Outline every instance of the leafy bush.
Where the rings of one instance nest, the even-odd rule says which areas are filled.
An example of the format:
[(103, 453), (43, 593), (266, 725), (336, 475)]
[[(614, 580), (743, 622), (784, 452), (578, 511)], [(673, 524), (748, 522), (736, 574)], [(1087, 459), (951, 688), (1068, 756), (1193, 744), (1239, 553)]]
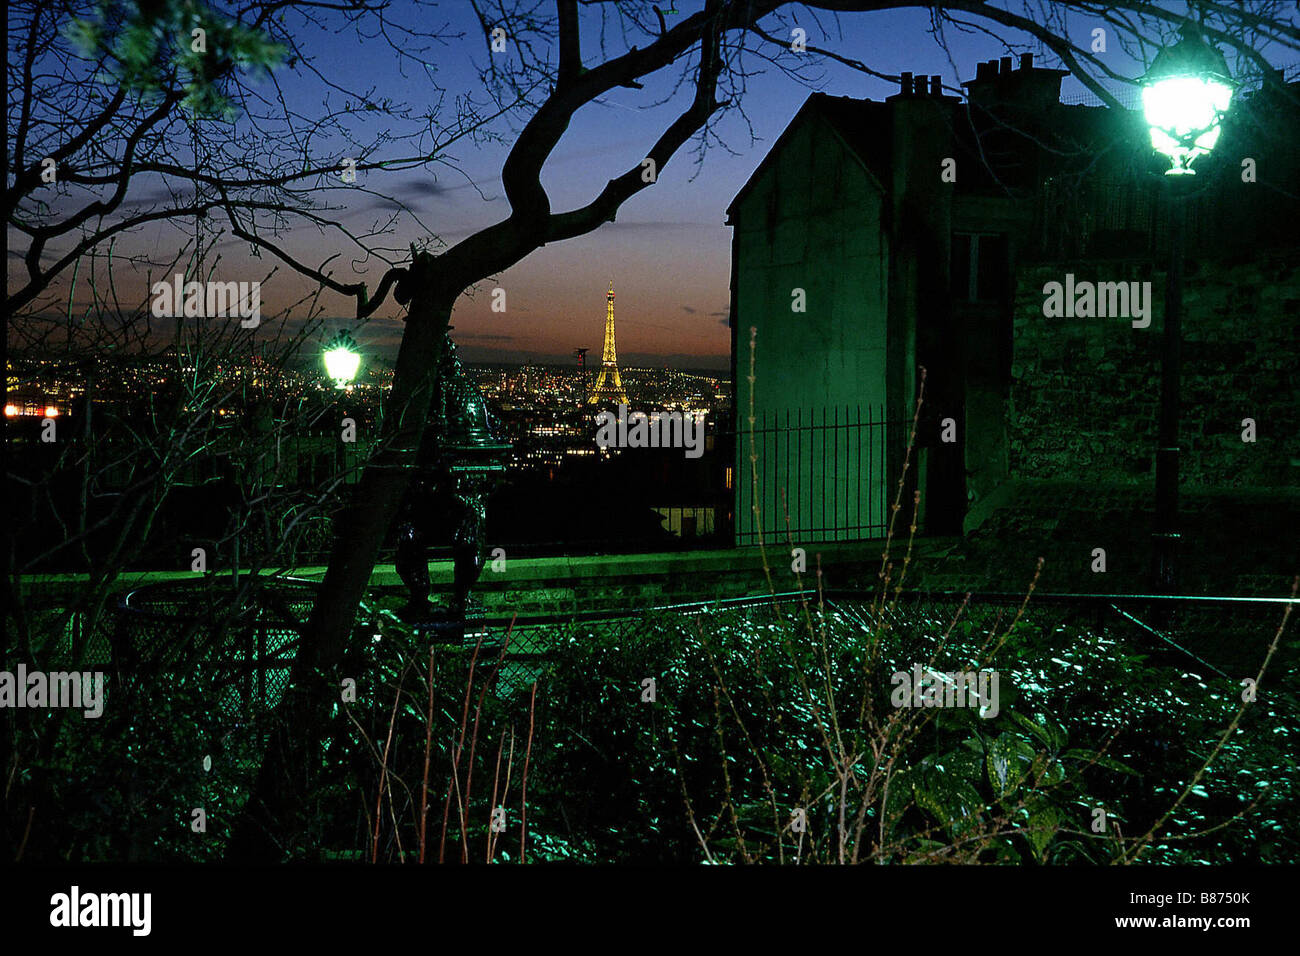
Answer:
[[(969, 609), (955, 621), (904, 606), (876, 615), (860, 606), (648, 616), (633, 630), (578, 629), (561, 640), (538, 700), (537, 789), (530, 788), (530, 828), (562, 836), (564, 853), (585, 861), (835, 860), (1065, 863), (1122, 859), (1173, 804), (1212, 750), (1241, 703), (1240, 687), (1222, 678), (1209, 680), (1151, 659), (1097, 627), (1040, 625), (1032, 611), (1010, 626), (999, 626), (990, 608)], [(1279, 861), (1295, 857), (1294, 742), (1298, 715), (1294, 664), (1269, 675), (1271, 686), (1139, 858), (1147, 862)], [(968, 709), (893, 709), (889, 676), (918, 662), (943, 672), (992, 668), (1000, 674), (1000, 713), (987, 719)], [(1231, 820), (1264, 792), (1268, 795), (1240, 819), (1201, 837), (1191, 834)], [(645, 679), (655, 679), (655, 701), (643, 700)], [(804, 810), (804, 833), (791, 825), (794, 809)]]
[[(150, 684), (149, 693), (133, 693), (128, 681), (111, 675), (107, 683), (108, 704), (101, 719), (87, 719), (78, 711), (19, 711), (15, 718), (20, 736), (11, 806), (32, 806), (30, 827), (23, 821), (22, 859), (27, 862), (201, 862), (221, 860), (230, 828), (244, 801), (258, 757), (257, 735), (251, 724), (232, 723), (220, 711), (199, 679)], [(204, 810), (204, 832), (192, 829), (196, 807)]]
[[(891, 611), (847, 602), (806, 609), (796, 606), (649, 614), (636, 621), (557, 626), (534, 701), (530, 675), (509, 680), (497, 666), (498, 647), (436, 649), (430, 711), (428, 643), (391, 620), (378, 643), (361, 634), (340, 673), (358, 677), (357, 699), (337, 705), (307, 798), (309, 826), (295, 857), (407, 862), (419, 858), (421, 802), (427, 806), (425, 859), (518, 860), (526, 762), (527, 859), (603, 863), (696, 863), (704, 860), (1052, 863), (1103, 862), (1128, 858), (1154, 823), (1163, 824), (1138, 858), (1145, 863), (1289, 862), (1299, 855), (1295, 745), (1300, 713), (1295, 639), (1280, 646), (1250, 707), (1199, 779), (1193, 781), (1242, 705), (1236, 681), (1199, 675), (1131, 647), (1114, 631), (1082, 624), (1056, 624), (1032, 605), (1020, 620), (996, 608), (901, 604)], [(39, 808), (34, 820), (9, 820), (13, 845), (25, 839), (23, 860), (220, 860), (262, 754), (269, 715), (234, 721), (197, 672), (109, 688), (111, 704), (99, 722), (68, 713), (8, 712), (18, 750), (10, 806)], [(999, 713), (987, 719), (971, 709), (895, 709), (890, 677), (919, 663), (942, 672), (991, 668), (999, 673)], [(204, 807), (208, 831), (194, 834), (189, 825), (194, 807)], [(494, 834), (489, 821), (495, 808), (505, 808), (505, 831)], [(1105, 811), (1106, 831), (1093, 832), (1098, 810)]]

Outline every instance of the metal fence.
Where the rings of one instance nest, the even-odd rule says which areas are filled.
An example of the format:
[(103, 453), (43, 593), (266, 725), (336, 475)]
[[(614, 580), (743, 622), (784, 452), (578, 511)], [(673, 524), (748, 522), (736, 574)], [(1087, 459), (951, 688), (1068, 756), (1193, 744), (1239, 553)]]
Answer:
[(847, 406), (769, 410), (758, 412), (752, 433), (742, 430), (736, 435), (736, 543), (757, 543), (760, 537), (784, 539), (787, 527), (796, 540), (813, 541), (852, 540), (884, 536), (887, 523), (887, 438), (891, 425), (902, 425), (886, 419), (882, 406)]
[[(222, 689), (220, 711), (235, 719), (274, 707), (282, 697), (297, 648), (298, 631), (310, 611), (316, 585), (312, 582), (274, 579), (232, 601), (231, 595), (188, 584), (152, 585), (129, 592), (120, 603), (117, 621), (110, 635), (90, 636), (89, 659), (112, 659), (115, 673), (160, 676), (182, 669)], [(902, 595), (887, 613), (899, 621), (941, 632), (958, 616), (989, 630), (1007, 625), (1017, 614), (1049, 634), (1067, 634), (1076, 629), (1105, 629), (1132, 644), (1226, 676), (1232, 668), (1260, 660), (1292, 599), (1141, 595), (1035, 594), (1026, 606), (1024, 593), (913, 592)], [(549, 652), (559, 641), (597, 634), (633, 642), (647, 617), (689, 617), (723, 609), (760, 613), (809, 601), (863, 622), (877, 621), (877, 597), (864, 591), (797, 592), (624, 610), (504, 617), (471, 617), (463, 625), (445, 624), (414, 628), (423, 643), (479, 647), (484, 666), (495, 668), (496, 693), (507, 696), (524, 690), (545, 675)], [(224, 621), (218, 640), (206, 639), (200, 622)], [(202, 601), (219, 602), (201, 615)]]
[[(1295, 633), (1300, 600), (1287, 598), (1035, 593), (1026, 604), (1026, 594), (995, 592), (916, 592), (902, 595), (891, 615), (914, 626), (929, 627), (942, 634), (958, 616), (991, 633), (1007, 627), (1018, 614), (1042, 633), (1066, 640), (1080, 632), (1106, 632), (1131, 647), (1177, 667), (1220, 676), (1253, 677), (1289, 606), (1293, 607), (1290, 633)], [(862, 592), (830, 590), (823, 595), (829, 606), (861, 617), (876, 601)]]
[[(128, 591), (119, 602), (118, 614), (106, 642), (118, 680), (166, 682), (193, 677), (219, 690), (216, 710), (231, 720), (246, 720), (275, 706), (283, 694), (298, 645), (299, 629), (309, 614), (315, 595), (315, 582), (286, 579), (258, 579), (245, 576), (237, 587), (230, 587), (230, 578), (211, 578), (200, 581), (151, 585)], [(91, 654), (103, 653), (92, 636)]]
[[(1189, 679), (1254, 676), (1289, 602), (1283, 599), (1172, 598), (1142, 595), (1034, 595), (1026, 606), (1023, 594), (908, 593), (892, 604), (862, 591), (805, 591), (629, 610), (505, 617), (472, 617), (464, 624), (395, 630), (374, 619), (389, 637), (372, 643), (364, 626), (356, 629), (358, 698), (350, 719), (381, 746), (396, 710), (395, 691), (402, 685), (423, 714), (419, 664), (431, 645), (461, 648), (460, 664), (440, 653), (451, 669), (437, 672), (464, 688), (465, 647), (478, 647), (476, 684), (531, 729), (530, 691), (534, 684), (546, 688), (557, 659), (574, 661), (573, 646), (603, 653), (635, 648), (650, 626), (687, 635), (697, 632), (696, 618), (725, 611), (742, 616), (751, 634), (771, 632), (775, 642), (784, 628), (805, 626), (802, 603), (821, 604), (850, 629), (873, 630), (883, 619), (902, 634), (936, 636), (947, 633), (956, 617), (973, 623), (980, 633), (999, 633), (1021, 615), (1053, 649), (1063, 650), (1083, 635), (1104, 632)], [(88, 654), (111, 660), (110, 698), (131, 683), (143, 690), (135, 706), (149, 706), (184, 684), (199, 701), (200, 733), (225, 734), (229, 741), (211, 778), (234, 792), (247, 792), (265, 752), (271, 716), (289, 680), (301, 624), (307, 620), (317, 584), (272, 578), (240, 591), (227, 580), (152, 585), (132, 591), (121, 601), (111, 634), (88, 635)], [(563, 766), (539, 755), (575, 751), (591, 731), (570, 708), (549, 706), (537, 727), (530, 793), (565, 787)], [(725, 640), (730, 624), (725, 617), (705, 626), (714, 639)], [(582, 681), (584, 672), (564, 674), (555, 690)], [(339, 846), (356, 855), (350, 836), (336, 836)]]
[[(872, 629), (883, 619), (907, 634), (944, 634), (958, 617), (991, 634), (1007, 627), (1018, 616), (1062, 648), (1082, 634), (1103, 632), (1183, 673), (1253, 678), (1286, 609), (1289, 599), (1035, 594), (1026, 606), (1023, 594), (909, 593), (894, 604), (878, 604), (875, 595), (856, 591), (798, 592), (632, 610), (489, 618), (473, 617), (460, 628), (450, 625), (417, 629), (384, 666), (379, 643), (358, 647), (359, 704), (355, 715), (371, 734), (383, 735), (392, 705), (392, 661), (427, 653), (429, 645), (478, 647), (478, 670), (493, 695), (504, 702), (527, 700), (533, 683), (545, 686), (554, 651), (564, 642), (633, 648), (651, 619), (658, 625), (693, 630), (692, 617), (728, 609), (772, 623), (801, 620), (801, 602), (819, 603), (851, 625)], [(139, 704), (184, 687), (202, 699), (214, 725), (233, 729), (232, 771), (250, 781), (264, 751), (269, 716), (285, 692), (297, 647), (299, 626), (308, 618), (315, 587), (312, 582), (273, 580), (234, 597), (228, 583), (224, 591), (198, 583), (153, 585), (130, 592), (121, 602), (111, 634), (89, 635), (88, 658), (111, 661), (110, 693), (141, 694)], [(574, 729), (560, 726), (538, 731), (562, 739)], [(216, 620), (224, 625), (210, 633)]]

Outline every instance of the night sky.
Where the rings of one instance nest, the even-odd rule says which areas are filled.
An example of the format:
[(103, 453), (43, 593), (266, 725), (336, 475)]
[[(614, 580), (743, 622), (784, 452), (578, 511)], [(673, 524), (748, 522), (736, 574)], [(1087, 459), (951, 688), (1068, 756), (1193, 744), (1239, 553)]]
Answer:
[[(755, 141), (741, 116), (732, 114), (716, 129), (731, 151), (713, 146), (700, 166), (687, 145), (662, 172), (656, 184), (625, 204), (617, 221), (581, 238), (543, 248), (498, 278), (508, 297), (505, 315), (489, 310), (491, 282), (461, 299), (452, 319), (463, 356), (472, 361), (571, 361), (573, 347), (584, 346), (599, 354), (603, 331), (605, 289), (612, 278), (616, 286), (620, 362), (726, 368), (730, 230), (724, 224), (726, 208), (811, 91), (771, 67), (751, 80), (746, 107)], [(642, 90), (622, 89), (579, 112), (543, 175), (556, 211), (586, 202), (612, 177), (637, 164), (690, 92), (669, 99), (676, 70), (650, 77)], [(941, 74), (949, 87), (972, 78), (978, 61), (1029, 50), (1039, 66), (1060, 66), (1025, 37), (1006, 36), (1009, 46), (984, 32), (948, 30), (944, 50), (923, 11), (890, 11), (828, 20), (828, 38), (809, 20), (809, 41), (862, 60), (883, 73)], [(447, 245), (507, 215), (498, 172), (513, 135), (503, 123), (504, 144), (460, 143), (449, 156), (460, 168), (437, 167), (434, 172), (363, 173), (363, 182), (408, 202)], [(354, 33), (303, 33), (327, 75), (341, 63), (340, 80), (355, 87), (373, 86), (376, 95), (419, 105), (430, 99), (428, 80), (395, 58), (381, 40), (359, 45)], [(398, 0), (395, 14), (409, 23), (447, 24), (444, 34), (464, 34), (436, 48), (437, 82), (452, 94), (481, 91), (476, 65), (491, 55), (469, 3), (444, 3), (433, 18)], [(810, 89), (880, 100), (894, 91), (894, 85), (827, 62)], [(281, 241), (312, 264), (338, 252), (335, 277), (353, 282), (352, 254), (336, 237), (323, 237), (305, 227)], [(400, 334), (400, 308), (390, 299), (356, 337), (372, 354), (392, 355)], [(309, 116), (324, 95), (316, 78), (282, 69), (276, 75), (288, 101)], [(312, 284), (284, 269), (262, 291), (264, 316), (307, 293)], [(359, 193), (341, 219), (358, 232), (388, 217), (390, 203)], [(248, 278), (265, 271), (265, 262), (245, 272), (246, 244), (229, 239), (221, 244), (225, 278)], [(159, 226), (130, 241), (161, 254), (178, 248), (178, 226)], [(383, 245), (398, 249), (425, 233), (405, 217)], [(1124, 75), (1140, 75), (1142, 67), (1114, 42), (1107, 62)], [(352, 303), (326, 292), (326, 315), (354, 315)], [(1086, 46), (1093, 22), (1081, 19), (1069, 29), (1076, 42)], [(585, 57), (590, 64), (598, 54), (595, 22), (588, 23)], [(1068, 77), (1062, 92), (1068, 103), (1084, 89)], [(1116, 88), (1123, 103), (1135, 102), (1134, 90)], [(372, 288), (381, 272), (373, 266), (365, 275)]]

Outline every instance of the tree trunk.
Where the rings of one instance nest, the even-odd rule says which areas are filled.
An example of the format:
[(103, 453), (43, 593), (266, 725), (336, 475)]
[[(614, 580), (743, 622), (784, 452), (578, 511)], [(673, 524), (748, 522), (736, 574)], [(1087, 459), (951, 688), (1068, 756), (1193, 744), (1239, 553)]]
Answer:
[(395, 518), (411, 477), (411, 468), (428, 417), (442, 351), (443, 337), (457, 293), (429, 291), (427, 285), (412, 301), (379, 434), (380, 447), (365, 468), (352, 500), (338, 519), (328, 567), (303, 636), (282, 701), (273, 716), (270, 742), (250, 797), (233, 835), (229, 859), (244, 862), (271, 862), (300, 855), (303, 848), (305, 798), (314, 790), (321, 745), (343, 676), (334, 672), (344, 655), (384, 537)]

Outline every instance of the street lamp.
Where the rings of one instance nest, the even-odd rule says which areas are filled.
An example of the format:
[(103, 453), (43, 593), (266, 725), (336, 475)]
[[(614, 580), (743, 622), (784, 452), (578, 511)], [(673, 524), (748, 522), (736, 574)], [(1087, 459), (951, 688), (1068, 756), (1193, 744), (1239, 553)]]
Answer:
[(1230, 105), (1233, 87), (1226, 62), (1220, 51), (1205, 42), (1196, 28), (1187, 23), (1181, 30), (1179, 43), (1158, 53), (1143, 81), (1142, 98), (1144, 115), (1150, 131), (1152, 147), (1170, 160), (1171, 166), (1165, 175), (1193, 175), (1192, 164), (1198, 157), (1209, 153), (1218, 141), (1222, 119)]
[(1181, 348), (1182, 277), (1185, 239), (1185, 189), (1180, 187), (1193, 175), (1192, 162), (1211, 151), (1218, 141), (1222, 121), (1231, 101), (1233, 87), (1225, 59), (1219, 51), (1205, 42), (1197, 28), (1185, 23), (1178, 43), (1159, 52), (1143, 81), (1142, 100), (1153, 149), (1169, 158), (1168, 183), (1170, 254), (1162, 335), (1161, 396), (1156, 471), (1156, 507), (1154, 539), (1154, 584), (1168, 594), (1176, 591), (1176, 565), (1179, 455), (1178, 437)]
[(327, 376), (334, 381), (336, 389), (347, 389), (356, 378), (361, 362), (361, 356), (356, 343), (348, 332), (339, 332), (325, 347), (323, 358)]

